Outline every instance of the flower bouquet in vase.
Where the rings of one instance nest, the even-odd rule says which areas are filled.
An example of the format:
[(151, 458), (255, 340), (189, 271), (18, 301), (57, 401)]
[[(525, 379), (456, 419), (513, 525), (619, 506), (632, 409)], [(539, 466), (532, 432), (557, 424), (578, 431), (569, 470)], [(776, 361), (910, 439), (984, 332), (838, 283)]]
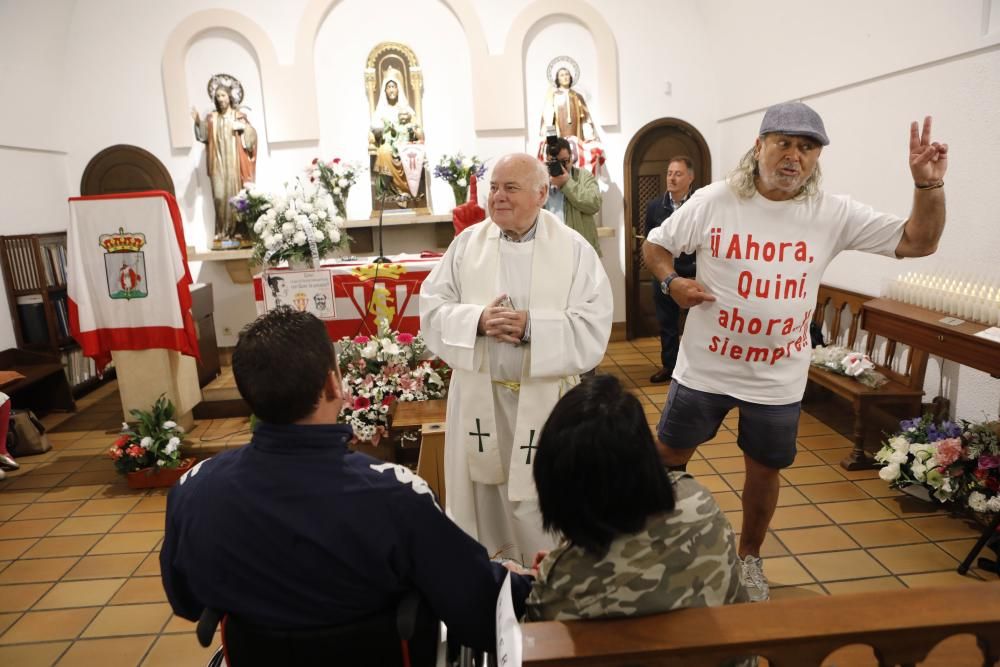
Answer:
[(319, 183), (332, 198), (338, 216), (343, 220), (347, 220), (346, 201), (351, 187), (357, 182), (361, 169), (360, 165), (346, 162), (337, 157), (327, 163), (316, 158), (312, 162), (310, 168), (310, 181)]
[(477, 180), (482, 178), (486, 170), (486, 164), (475, 156), (467, 158), (460, 152), (451, 156), (443, 155), (434, 169), (433, 175), (447, 182), (452, 187), (456, 206), (465, 203), (468, 197), (468, 189), (471, 175), (475, 175)]
[(396, 401), (411, 401), (441, 398), (446, 395), (449, 370), (443, 363), (420, 359), (427, 349), (420, 336), (391, 331), (384, 320), (380, 320), (376, 336), (361, 336), (340, 339), (339, 364), (345, 388), (345, 400), (340, 420), (351, 425), (357, 440), (377, 444), (387, 431), (389, 407)]
[(254, 249), (253, 259), (263, 264), (274, 265), (284, 260), (300, 266), (313, 265), (325, 256), (337, 249), (347, 250), (350, 239), (343, 230), (344, 220), (337, 213), (333, 198), (318, 184), (301, 177), (285, 184), (283, 191), (270, 196), (268, 206), (253, 224)]
[(196, 462), (194, 458), (182, 459), (180, 449), (183, 430), (174, 420), (174, 405), (161, 394), (150, 411), (132, 410), (131, 415), (137, 420), (135, 427), (123, 422), (121, 434), (106, 453), (113, 461), (118, 472), (127, 475), (128, 485), (133, 488), (170, 487)]

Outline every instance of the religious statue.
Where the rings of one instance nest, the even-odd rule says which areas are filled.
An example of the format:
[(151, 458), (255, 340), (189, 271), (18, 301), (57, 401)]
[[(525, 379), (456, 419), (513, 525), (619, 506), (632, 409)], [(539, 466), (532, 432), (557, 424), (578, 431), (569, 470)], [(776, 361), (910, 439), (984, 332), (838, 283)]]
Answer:
[(572, 88), (579, 79), (579, 65), (571, 58), (561, 56), (552, 60), (547, 69), (547, 77), (550, 83), (544, 104), (540, 128), (541, 142), (539, 148), (539, 158), (545, 160), (545, 137), (554, 131), (557, 136), (568, 140), (572, 148), (574, 166), (589, 169), (597, 178), (602, 176), (604, 160), (603, 146), (594, 121), (583, 96)]
[(369, 139), (373, 196), (373, 217), (381, 210), (401, 209), (429, 213), (424, 137), (421, 125), (421, 97), (422, 75), (414, 54), (407, 46), (395, 43), (381, 43), (369, 55), (365, 76), (371, 116)]
[(196, 139), (206, 144), (208, 173), (211, 184), (215, 214), (215, 228), (212, 249), (231, 249), (252, 244), (248, 231), (237, 221), (236, 210), (228, 203), (246, 184), (254, 182), (257, 150), (257, 133), (240, 107), (243, 97), (243, 87), (237, 79), (225, 74), (217, 74), (211, 78), (208, 84), (208, 93), (215, 106), (215, 110), (210, 112), (202, 119), (196, 109), (191, 109)]

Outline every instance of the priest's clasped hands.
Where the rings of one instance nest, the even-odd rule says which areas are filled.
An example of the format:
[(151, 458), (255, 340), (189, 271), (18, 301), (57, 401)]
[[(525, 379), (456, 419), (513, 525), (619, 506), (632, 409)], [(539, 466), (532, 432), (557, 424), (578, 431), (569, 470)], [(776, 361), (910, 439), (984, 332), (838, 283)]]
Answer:
[(498, 297), (485, 307), (479, 319), (478, 334), (494, 337), (501, 341), (516, 345), (521, 344), (524, 337), (528, 315), (527, 311), (514, 310), (513, 305), (508, 296), (504, 294)]

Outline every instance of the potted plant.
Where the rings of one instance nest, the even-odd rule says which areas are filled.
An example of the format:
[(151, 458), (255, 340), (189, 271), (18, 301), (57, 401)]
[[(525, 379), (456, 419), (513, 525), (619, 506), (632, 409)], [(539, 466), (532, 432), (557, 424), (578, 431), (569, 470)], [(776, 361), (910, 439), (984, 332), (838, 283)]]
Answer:
[(137, 420), (134, 426), (124, 422), (122, 433), (109, 449), (108, 454), (120, 474), (126, 474), (128, 485), (132, 488), (170, 487), (196, 462), (194, 458), (182, 458), (180, 449), (183, 430), (174, 420), (174, 405), (162, 395), (156, 401), (150, 411), (132, 410), (131, 415)]

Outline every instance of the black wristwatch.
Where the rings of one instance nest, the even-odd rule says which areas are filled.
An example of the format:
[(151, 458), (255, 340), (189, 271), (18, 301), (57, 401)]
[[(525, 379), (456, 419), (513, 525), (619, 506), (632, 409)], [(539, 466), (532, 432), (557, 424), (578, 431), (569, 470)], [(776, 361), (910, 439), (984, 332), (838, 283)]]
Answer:
[(660, 284), (660, 288), (663, 294), (667, 296), (671, 295), (670, 294), (669, 289), (672, 281), (679, 277), (676, 272), (671, 272)]

